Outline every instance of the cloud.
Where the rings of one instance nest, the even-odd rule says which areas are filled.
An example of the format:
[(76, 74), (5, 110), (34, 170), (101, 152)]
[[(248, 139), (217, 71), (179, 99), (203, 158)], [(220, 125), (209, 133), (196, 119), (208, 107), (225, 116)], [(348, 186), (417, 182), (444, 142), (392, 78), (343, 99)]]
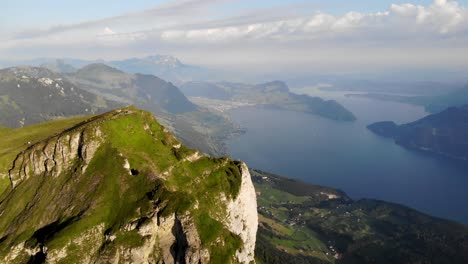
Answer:
[(113, 30), (108, 27), (105, 27), (104, 30), (103, 34), (106, 35), (114, 35), (116, 34)]
[(258, 23), (239, 24), (222, 27), (202, 27), (194, 29), (174, 29), (166, 30), (161, 33), (162, 39), (166, 41), (182, 42), (182, 41), (211, 43), (216, 42), (227, 42), (235, 40), (282, 39), (300, 39), (305, 40), (334, 37), (353, 37), (352, 33), (362, 38), (366, 35), (369, 40), (374, 40), (373, 36), (381, 36), (383, 31), (398, 39), (410, 35), (416, 38), (421, 36), (436, 39), (445, 38), (449, 36), (457, 37), (461, 34), (465, 34), (468, 29), (468, 11), (453, 1), (436, 0), (431, 6), (424, 6), (409, 4), (392, 4), (388, 10), (374, 13), (368, 13), (350, 12), (341, 16), (335, 16), (322, 12), (318, 12), (312, 15), (298, 18), (275, 20)]
[(142, 11), (129, 13), (117, 16), (94, 20), (86, 21), (80, 23), (63, 25), (58, 25), (45, 29), (33, 29), (15, 33), (11, 38), (16, 39), (26, 39), (38, 37), (45, 37), (51, 35), (64, 33), (65, 32), (87, 30), (114, 24), (121, 25), (130, 24), (130, 26), (139, 26), (150, 23), (156, 20), (162, 21), (169, 19), (179, 19), (189, 17), (191, 15), (203, 13), (206, 8), (217, 4), (229, 1), (230, 0), (172, 0), (167, 3)]
[(218, 8), (230, 0), (177, 0), (151, 9), (119, 16), (69, 25), (62, 25), (43, 30), (34, 30), (17, 33), (0, 42), (0, 54), (25, 54), (25, 50), (48, 52), (37, 56), (69, 56), (76, 53), (86, 57), (98, 55), (110, 58), (121, 56), (155, 53), (171, 53), (197, 64), (224, 66), (237, 65), (242, 68), (245, 64), (262, 66), (257, 68), (277, 67), (300, 68), (327, 68), (345, 67), (356, 70), (356, 64), (370, 69), (377, 66), (394, 67), (409, 65), (416, 67), (438, 66), (449, 67), (468, 67), (468, 10), (455, 1), (437, 0), (426, 6), (409, 3), (391, 5), (385, 10), (369, 13), (351, 12), (341, 15), (334, 15), (305, 6), (295, 7), (284, 6), (245, 13), (220, 15)]
[(179, 0), (147, 10), (104, 19), (69, 25), (60, 25), (44, 30), (31, 30), (14, 34), (8, 41), (15, 41), (45, 38), (73, 32), (77, 36), (83, 38), (91, 36), (101, 40), (106, 36), (110, 39), (116, 36), (114, 29), (119, 29), (119, 39), (123, 39), (126, 34), (129, 39), (141, 38), (145, 35), (159, 35), (161, 41), (172, 42), (182, 42), (217, 43), (239, 40), (293, 40), (327, 39), (331, 37), (340, 38), (344, 36), (351, 37), (352, 32), (362, 38), (366, 35), (368, 39), (372, 39), (373, 34), (378, 35), (382, 32), (387, 32), (392, 36), (397, 38), (411, 34), (416, 37), (421, 36), (436, 38), (466, 34), (468, 27), (467, 21), (468, 17), (467, 10), (455, 1), (435, 0), (432, 5), (424, 6), (409, 4), (392, 4), (387, 11), (371, 13), (350, 12), (341, 16), (335, 16), (322, 12), (315, 12), (308, 16), (299, 16), (292, 14), (283, 14), (285, 9), (275, 10), (268, 15), (256, 13), (235, 17), (231, 17), (214, 20), (201, 21), (194, 16), (187, 18), (187, 14), (206, 13), (209, 8), (224, 2), (220, 0)]
[(462, 30), (466, 30), (467, 26), (464, 22), (468, 19), (467, 10), (454, 1), (437, 0), (430, 6), (426, 7), (409, 4), (399, 5), (392, 5), (390, 9), (391, 13), (392, 14), (403, 21), (413, 23), (421, 28), (425, 27), (437, 31), (441, 34), (456, 33)]

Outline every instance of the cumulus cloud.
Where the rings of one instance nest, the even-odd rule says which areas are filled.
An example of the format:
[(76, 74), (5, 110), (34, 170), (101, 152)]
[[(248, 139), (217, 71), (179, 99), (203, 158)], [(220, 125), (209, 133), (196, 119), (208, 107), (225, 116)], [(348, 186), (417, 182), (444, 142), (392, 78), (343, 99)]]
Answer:
[(436, 39), (451, 36), (457, 37), (461, 34), (465, 34), (468, 29), (468, 14), (467, 10), (454, 1), (436, 0), (431, 6), (424, 6), (409, 4), (392, 4), (388, 10), (374, 13), (349, 12), (341, 16), (334, 16), (326, 13), (320, 12), (305, 17), (268, 21), (260, 23), (239, 24), (234, 26), (218, 27), (203, 27), (188, 30), (180, 29), (165, 30), (161, 34), (161, 38), (166, 41), (217, 42), (239, 40), (278, 39), (295, 39), (300, 38), (304, 40), (331, 37), (353, 36), (349, 33), (354, 33), (362, 38), (366, 34), (371, 41), (374, 34), (379, 35), (385, 32), (396, 38), (410, 34), (415, 37), (430, 37)]

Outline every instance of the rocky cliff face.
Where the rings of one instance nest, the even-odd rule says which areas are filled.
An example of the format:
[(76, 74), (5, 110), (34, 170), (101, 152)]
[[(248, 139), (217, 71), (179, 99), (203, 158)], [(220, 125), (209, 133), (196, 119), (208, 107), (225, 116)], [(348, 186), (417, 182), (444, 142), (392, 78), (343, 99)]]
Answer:
[(242, 179), (241, 188), (238, 196), (235, 200), (231, 200), (228, 204), (227, 210), (229, 230), (240, 237), (243, 243), (243, 248), (236, 251), (236, 256), (241, 263), (249, 263), (254, 260), (254, 254), (258, 221), (257, 206), (255, 189), (254, 189), (248, 167), (244, 164), (241, 165)]
[(14, 161), (9, 173), (10, 180), (13, 188), (22, 181), (27, 179), (32, 176), (38, 176), (46, 174), (52, 177), (56, 177), (60, 176), (62, 172), (68, 170), (77, 159), (82, 165), (80, 169), (84, 172), (87, 166), (93, 157), (102, 140), (99, 128), (88, 129), (84, 127), (72, 130), (67, 133), (49, 139), (49, 140), (37, 143), (20, 153)]
[(220, 263), (249, 263), (254, 261), (254, 252), (258, 218), (255, 191), (246, 165), (226, 158), (216, 159), (200, 155), (182, 145), (148, 113), (132, 108), (125, 108), (92, 118), (60, 133), (38, 142), (29, 142), (29, 146), (11, 161), (11, 168), (8, 173), (12, 185), (0, 197), (0, 262), (5, 263)]

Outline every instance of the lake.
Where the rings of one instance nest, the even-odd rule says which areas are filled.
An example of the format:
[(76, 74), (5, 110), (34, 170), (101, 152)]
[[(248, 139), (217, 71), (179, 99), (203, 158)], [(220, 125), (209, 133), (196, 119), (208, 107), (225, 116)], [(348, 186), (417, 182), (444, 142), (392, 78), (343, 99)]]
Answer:
[(339, 122), (304, 113), (265, 108), (239, 108), (231, 111), (232, 119), (246, 129), (246, 133), (227, 142), (228, 152), (234, 158), (245, 161), (250, 167), (305, 181), (314, 184), (337, 188), (343, 190), (354, 199), (370, 198), (403, 204), (434, 216), (451, 219), (468, 224), (468, 163), (406, 149), (395, 144), (393, 140), (380, 137), (367, 130), (366, 125), (378, 121), (390, 120), (400, 123), (410, 122), (427, 115), (423, 108), (399, 103), (378, 101), (362, 98), (348, 98), (342, 93), (315, 92), (322, 97), (335, 99), (355, 114), (358, 119), (356, 122)]

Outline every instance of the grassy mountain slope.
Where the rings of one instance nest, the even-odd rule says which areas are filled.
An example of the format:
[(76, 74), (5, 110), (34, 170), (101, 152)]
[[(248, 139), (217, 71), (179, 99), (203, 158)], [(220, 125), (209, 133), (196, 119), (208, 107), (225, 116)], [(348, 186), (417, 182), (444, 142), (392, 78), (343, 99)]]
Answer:
[(0, 130), (2, 148), (0, 155), (0, 172), (2, 176), (2, 190), (0, 198), (0, 259), (9, 263), (40, 263), (44, 261), (63, 263), (116, 261), (120, 263), (131, 261), (162, 261), (188, 259), (192, 262), (209, 259), (214, 262), (236, 260), (235, 252), (244, 246), (240, 234), (230, 230), (228, 204), (240, 195), (242, 179), (242, 164), (225, 158), (215, 159), (203, 156), (196, 151), (186, 148), (148, 113), (130, 107), (117, 110), (98, 116), (60, 120), (11, 131)]
[(101, 59), (95, 60), (87, 60), (72, 58), (38, 58), (30, 60), (12, 61), (0, 60), (0, 66), (9, 67), (22, 65), (43, 66), (60, 73), (68, 73), (73, 72), (77, 69), (93, 63), (104, 63), (129, 73), (151, 74), (173, 82), (178, 83), (198, 79), (208, 79), (218, 73), (198, 66), (188, 65), (183, 63), (173, 56), (167, 55), (153, 55), (151, 56), (136, 58), (131, 58), (119, 60), (105, 61)]
[(284, 178), (261, 171), (251, 171), (257, 192), (259, 211), (259, 229), (257, 236), (256, 257), (258, 263), (368, 263), (468, 263), (468, 227), (449, 221), (434, 218), (403, 206), (385, 202), (365, 199), (354, 201), (340, 191)]
[(195, 111), (196, 107), (172, 84), (152, 75), (132, 74), (127, 73), (103, 64), (98, 63), (88, 65), (80, 69), (73, 75), (72, 80), (76, 82), (89, 91), (104, 95), (110, 98), (127, 103), (132, 103), (140, 107), (143, 107), (154, 112), (159, 111), (163, 111), (176, 114), (186, 112)]

